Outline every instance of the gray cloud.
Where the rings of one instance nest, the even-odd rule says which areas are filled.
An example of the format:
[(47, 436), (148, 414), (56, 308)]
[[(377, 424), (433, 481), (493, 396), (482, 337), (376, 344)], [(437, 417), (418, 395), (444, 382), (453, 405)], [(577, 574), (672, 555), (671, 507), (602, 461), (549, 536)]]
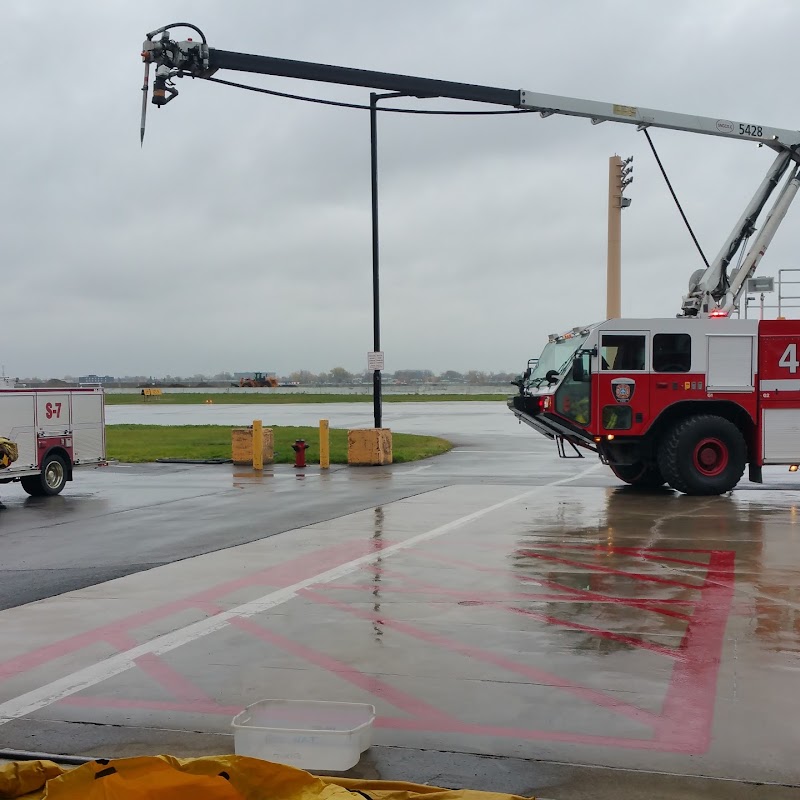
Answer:
[[(364, 112), (325, 108), (184, 79), (180, 97), (166, 109), (150, 108), (145, 148), (137, 147), (143, 32), (178, 18), (197, 23), (216, 47), (655, 107), (787, 127), (797, 126), (792, 91), (794, 32), (800, 11), (790, 0), (647, 3), (577, 1), (557, 4), (527, 0), (379, 3), (363, 1), (214, 2), (59, 3), (6, 2), (1, 6), (5, 115), (0, 135), (4, 156), (0, 216), (6, 343), (3, 361), (11, 374), (215, 372), (224, 369), (364, 368), (371, 341), (371, 317), (368, 119)], [(538, 352), (547, 333), (604, 316), (607, 157), (634, 154), (635, 179), (623, 224), (624, 314), (672, 317), (698, 260), (641, 134), (628, 127), (533, 115), (486, 118), (442, 118), (381, 114), (380, 137), (383, 336), (388, 368), (513, 370)], [(709, 257), (713, 256), (768, 167), (770, 153), (752, 146), (678, 133), (654, 132), (655, 141)], [(369, 91), (229, 73), (220, 77), (301, 94), (366, 103)], [(760, 274), (795, 265), (796, 210), (777, 236)], [(469, 108), (439, 100), (398, 100), (404, 107)]]

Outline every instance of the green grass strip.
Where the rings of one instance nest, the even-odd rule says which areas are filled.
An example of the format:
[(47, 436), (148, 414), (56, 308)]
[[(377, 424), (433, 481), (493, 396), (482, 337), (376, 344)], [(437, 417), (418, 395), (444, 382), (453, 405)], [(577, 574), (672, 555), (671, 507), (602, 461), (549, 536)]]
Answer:
[[(109, 425), (106, 429), (108, 458), (131, 463), (151, 462), (161, 458), (202, 459), (231, 458), (231, 426), (193, 425), (179, 426), (137, 425)], [(392, 433), (394, 463), (413, 462), (452, 450), (452, 443), (439, 437)], [(291, 447), (295, 440), (303, 439), (310, 445), (305, 457), (308, 463), (319, 463), (319, 429), (315, 427), (274, 427), (275, 463), (293, 463), (295, 455)], [(330, 463), (347, 464), (347, 430), (330, 429)]]

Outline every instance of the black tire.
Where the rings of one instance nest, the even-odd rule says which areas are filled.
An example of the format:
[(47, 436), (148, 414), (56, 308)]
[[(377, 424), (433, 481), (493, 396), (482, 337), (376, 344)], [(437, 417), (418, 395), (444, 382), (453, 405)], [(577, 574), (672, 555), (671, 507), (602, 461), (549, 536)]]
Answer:
[(657, 465), (645, 465), (640, 462), (632, 465), (609, 465), (612, 471), (618, 479), (634, 487), (648, 489), (654, 489), (662, 487), (665, 481)]
[(68, 472), (66, 463), (61, 456), (54, 454), (46, 456), (41, 466), (40, 474), (35, 476), (23, 477), (21, 481), (22, 488), (31, 496), (54, 496), (60, 493), (66, 484)]
[(42, 483), (40, 475), (23, 477), (19, 480), (24, 491), (28, 494), (35, 497), (43, 496)]
[(660, 470), (669, 485), (677, 491), (691, 495), (718, 495), (732, 490), (741, 479), (747, 460), (747, 447), (744, 437), (735, 424), (724, 418), (712, 415), (702, 415), (685, 419), (679, 422), (666, 434), (659, 447), (658, 462)]

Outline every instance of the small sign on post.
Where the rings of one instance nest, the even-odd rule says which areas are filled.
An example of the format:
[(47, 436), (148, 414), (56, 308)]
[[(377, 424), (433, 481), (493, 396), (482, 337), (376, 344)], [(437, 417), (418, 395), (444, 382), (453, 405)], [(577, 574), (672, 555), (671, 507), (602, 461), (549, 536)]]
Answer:
[(384, 351), (370, 351), (368, 354), (368, 371), (384, 371)]
[(757, 278), (751, 278), (747, 280), (747, 292), (749, 293), (774, 292), (774, 277), (759, 277)]

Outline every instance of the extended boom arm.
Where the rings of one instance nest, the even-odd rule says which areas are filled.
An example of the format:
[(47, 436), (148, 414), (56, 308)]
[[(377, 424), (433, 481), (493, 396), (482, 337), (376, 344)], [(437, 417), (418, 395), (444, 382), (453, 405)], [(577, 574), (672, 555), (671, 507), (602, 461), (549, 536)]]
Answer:
[[(762, 184), (715, 260), (702, 275), (693, 276), (689, 293), (683, 300), (682, 313), (687, 316), (706, 315), (716, 308), (729, 311), (736, 306), (746, 279), (752, 274), (800, 186), (799, 162), (800, 131), (768, 127), (760, 124), (682, 114), (613, 103), (608, 103), (532, 92), (321, 64), (227, 51), (209, 47), (200, 29), (186, 23), (174, 23), (150, 32), (144, 42), (145, 82), (143, 88), (146, 99), (150, 64), (156, 64), (156, 72), (152, 102), (158, 106), (168, 104), (177, 94), (171, 83), (176, 76), (208, 77), (222, 69), (385, 90), (417, 97), (438, 97), (507, 106), (538, 113), (544, 118), (556, 114), (587, 118), (594, 124), (613, 122), (634, 125), (640, 130), (653, 127), (756, 142), (776, 150), (779, 154)], [(727, 269), (742, 244), (755, 230), (755, 222), (770, 195), (789, 166), (793, 162), (790, 176), (761, 231), (737, 273), (729, 281)], [(175, 27), (188, 27), (200, 33), (202, 41), (173, 41), (168, 32)], [(145, 107), (143, 103), (142, 120), (142, 138), (144, 134)]]

